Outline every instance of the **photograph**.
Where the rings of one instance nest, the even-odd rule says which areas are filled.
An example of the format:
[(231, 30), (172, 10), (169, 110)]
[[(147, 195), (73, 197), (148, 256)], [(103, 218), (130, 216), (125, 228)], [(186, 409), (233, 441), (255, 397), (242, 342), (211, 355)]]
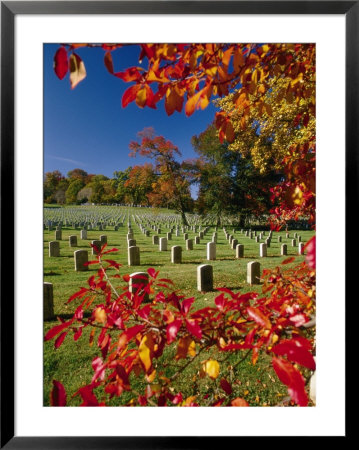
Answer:
[(43, 43), (43, 407), (111, 406), (276, 407), (316, 407), (316, 42), (97, 43)]

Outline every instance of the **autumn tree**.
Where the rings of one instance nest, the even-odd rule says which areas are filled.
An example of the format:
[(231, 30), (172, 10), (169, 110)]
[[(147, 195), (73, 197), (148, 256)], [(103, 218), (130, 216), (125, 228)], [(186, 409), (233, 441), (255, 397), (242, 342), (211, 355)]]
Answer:
[(86, 183), (88, 175), (88, 173), (84, 170), (79, 168), (75, 168), (67, 173), (67, 175), (70, 180), (71, 181), (79, 179), (80, 180), (84, 183)]
[(262, 104), (251, 108), (247, 120), (247, 127), (242, 127), (243, 114), (233, 107), (233, 102), (239, 92), (232, 93), (216, 102), (223, 112), (230, 114), (234, 132), (233, 142), (228, 145), (229, 149), (251, 159), (253, 165), (262, 175), (267, 174), (275, 170), (282, 174), (276, 186), (272, 186), (272, 195), (273, 207), (272, 211), (275, 215), (272, 222), (279, 225), (291, 219), (307, 218), (314, 224), (315, 208), (315, 144), (316, 122), (315, 117), (310, 113), (312, 106), (312, 96), (315, 88), (314, 75), (312, 79), (307, 80), (303, 97), (289, 102), (285, 94), (292, 80), (288, 77), (268, 80), (269, 90), (263, 97), (265, 108)]
[(148, 128), (138, 133), (139, 141), (130, 142), (131, 156), (139, 155), (155, 160), (155, 166), (156, 180), (152, 185), (152, 192), (148, 195), (150, 203), (155, 206), (166, 206), (171, 207), (178, 211), (181, 217), (183, 225), (188, 225), (187, 219), (185, 213), (191, 209), (192, 201), (190, 190), (190, 183), (185, 169), (185, 165), (176, 161), (175, 156), (181, 156), (179, 149), (171, 142), (167, 140), (162, 136), (155, 136), (153, 128)]
[(138, 165), (134, 166), (130, 172), (128, 180), (125, 182), (124, 186), (127, 190), (127, 194), (125, 194), (131, 198), (131, 203), (138, 205), (150, 205), (149, 196), (153, 189), (154, 184), (156, 183), (157, 177), (154, 171), (153, 165), (149, 163), (146, 163), (142, 166)]
[(55, 196), (55, 194), (58, 188), (60, 181), (64, 179), (64, 176), (58, 170), (54, 170), (56, 171), (46, 173), (45, 176), (43, 187), (43, 193), (44, 201), (47, 203), (52, 203), (56, 201)]

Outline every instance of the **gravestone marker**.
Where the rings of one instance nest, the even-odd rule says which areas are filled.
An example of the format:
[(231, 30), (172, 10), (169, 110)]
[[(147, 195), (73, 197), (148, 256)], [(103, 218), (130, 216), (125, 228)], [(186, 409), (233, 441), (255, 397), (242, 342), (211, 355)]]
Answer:
[(52, 320), (54, 317), (54, 311), (53, 290), (53, 284), (48, 282), (44, 282), (43, 291), (43, 320), (45, 321)]
[(210, 242), (208, 243), (207, 244), (207, 260), (215, 260), (216, 258), (216, 243), (214, 242)]
[(88, 266), (83, 264), (88, 263), (88, 251), (86, 250), (78, 250), (74, 252), (75, 271), (88, 271)]
[(237, 244), (236, 249), (236, 256), (237, 260), (239, 258), (243, 258), (244, 256), (244, 245), (242, 244)]
[(197, 267), (197, 290), (201, 292), (205, 292), (212, 291), (213, 289), (213, 268), (211, 265), (203, 264)]
[(140, 251), (139, 247), (135, 246), (132, 246), (128, 248), (128, 264), (129, 266), (133, 266), (140, 265)]
[(162, 236), (159, 240), (159, 251), (167, 251), (167, 238), (163, 237)]
[(247, 263), (247, 283), (250, 284), (260, 284), (260, 263), (255, 261), (254, 261)]
[(60, 255), (60, 246), (58, 241), (50, 241), (49, 244), (49, 257), (59, 257)]
[(281, 255), (283, 256), (287, 255), (287, 244), (282, 244), (281, 247)]
[(180, 246), (173, 246), (171, 249), (171, 263), (177, 264), (181, 264), (182, 262), (182, 247)]
[(99, 240), (94, 240), (91, 242), (92, 246), (92, 255), (98, 255), (101, 250), (101, 241)]
[(70, 236), (69, 237), (69, 246), (72, 247), (77, 247), (77, 237), (76, 235), (72, 235)]

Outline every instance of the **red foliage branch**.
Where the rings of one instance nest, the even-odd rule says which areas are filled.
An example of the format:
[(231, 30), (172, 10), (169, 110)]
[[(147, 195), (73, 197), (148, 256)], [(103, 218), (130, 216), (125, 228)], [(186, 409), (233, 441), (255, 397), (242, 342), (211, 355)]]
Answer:
[[(207, 307), (197, 310), (193, 308), (194, 298), (187, 298), (173, 290), (171, 280), (159, 278), (159, 272), (152, 268), (148, 269), (149, 281), (137, 284), (135, 293), (130, 292), (127, 285), (129, 275), (119, 275), (119, 265), (110, 260), (103, 260), (104, 255), (115, 250), (106, 250), (105, 244), (96, 258), (100, 269), (88, 279), (88, 287), (83, 287), (69, 298), (68, 302), (79, 302), (72, 319), (55, 326), (46, 333), (45, 340), (55, 339), (55, 348), (59, 348), (70, 334), (75, 341), (80, 338), (85, 327), (91, 327), (90, 344), (94, 342), (96, 329), (98, 333), (97, 345), (101, 354), (92, 361), (93, 375), (91, 383), (78, 389), (74, 396), (80, 396), (82, 400), (81, 406), (106, 406), (113, 397), (120, 397), (125, 390), (132, 394), (129, 405), (184, 406), (198, 406), (203, 404), (210, 406), (249, 406), (245, 400), (234, 396), (231, 383), (223, 376), (219, 383), (224, 395), (208, 404), (208, 394), (202, 397), (196, 392), (185, 400), (181, 391), (176, 393), (172, 383), (203, 351), (221, 353), (238, 353), (239, 364), (251, 352), (254, 365), (261, 352), (272, 356), (272, 365), (280, 381), (286, 385), (292, 401), (301, 406), (306, 406), (308, 401), (303, 374), (299, 366), (315, 371), (312, 340), (304, 326), (315, 313), (315, 270), (304, 262), (294, 267), (283, 266), (263, 271), (263, 297), (253, 292), (242, 294), (233, 292), (227, 288), (221, 288), (214, 307)], [(177, 371), (169, 378), (161, 372), (159, 360), (167, 346), (176, 346), (175, 366)], [(202, 362), (201, 375), (214, 380), (220, 375), (219, 363), (214, 358)], [(56, 406), (66, 406), (66, 392), (60, 381), (54, 381), (54, 387), (51, 393), (51, 405)], [(143, 392), (132, 391), (131, 376), (143, 377), (147, 384)], [(111, 266), (117, 273), (110, 278), (106, 272)], [(113, 283), (119, 279), (125, 281), (125, 285), (115, 287)], [(91, 310), (91, 317), (84, 319), (85, 310)], [(294, 258), (288, 258), (283, 264), (292, 263)], [(315, 251), (312, 243), (307, 249)], [(148, 296), (153, 297), (150, 302), (145, 301)], [(243, 350), (247, 354), (240, 360)], [(163, 288), (156, 293), (155, 287)], [(314, 261), (311, 254), (308, 261)], [(186, 360), (182, 366), (180, 360)]]

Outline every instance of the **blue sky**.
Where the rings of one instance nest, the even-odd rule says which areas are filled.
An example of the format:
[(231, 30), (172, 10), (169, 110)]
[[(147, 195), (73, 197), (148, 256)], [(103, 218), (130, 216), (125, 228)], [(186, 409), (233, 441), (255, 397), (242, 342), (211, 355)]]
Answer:
[[(132, 158), (128, 156), (130, 140), (136, 140), (136, 133), (147, 127), (153, 127), (157, 135), (162, 135), (179, 147), (184, 160), (196, 156), (191, 145), (191, 137), (203, 131), (212, 122), (216, 109), (211, 103), (204, 111), (198, 110), (189, 118), (183, 113), (176, 112), (170, 117), (166, 114), (163, 101), (157, 104), (157, 110), (147, 108), (141, 109), (134, 103), (129, 104), (126, 108), (122, 108), (121, 103), (122, 94), (130, 85), (108, 73), (103, 63), (104, 51), (100, 48), (80, 48), (76, 51), (84, 61), (87, 73), (87, 77), (75, 89), (71, 90), (68, 74), (63, 80), (59, 80), (53, 70), (53, 57), (59, 45), (48, 44), (44, 46), (44, 172), (58, 170), (65, 175), (74, 168), (80, 168), (89, 173), (103, 174), (111, 178), (114, 171), (126, 169), (129, 165), (143, 164), (146, 160), (141, 157)], [(113, 54), (115, 71), (121, 71), (130, 66), (138, 65), (139, 46), (130, 46), (116, 50)]]

